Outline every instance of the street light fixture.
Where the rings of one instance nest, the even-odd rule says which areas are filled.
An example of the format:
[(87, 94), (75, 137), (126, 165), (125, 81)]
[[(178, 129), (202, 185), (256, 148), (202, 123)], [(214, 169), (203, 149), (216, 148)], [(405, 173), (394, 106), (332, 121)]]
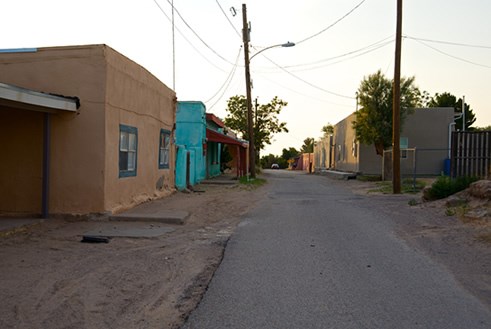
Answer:
[(250, 31), (248, 27), (247, 19), (246, 4), (242, 4), (243, 22), (243, 39), (244, 47), (245, 67), (246, 87), (247, 109), (248, 134), (249, 148), (249, 159), (250, 177), (254, 179), (256, 176), (255, 159), (256, 155), (254, 143), (254, 131), (252, 113), (251, 81), (250, 76), (250, 60), (257, 55), (262, 52), (272, 48), (279, 47), (291, 47), (295, 46), (295, 43), (291, 42), (284, 43), (271, 46), (265, 48), (259, 51), (253, 55), (249, 58), (249, 51)]
[(288, 41), (288, 42), (281, 44), (273, 45), (265, 48), (259, 51), (250, 57), (250, 60), (260, 53), (261, 53), (266, 50), (277, 47), (291, 47), (295, 46), (295, 43)]

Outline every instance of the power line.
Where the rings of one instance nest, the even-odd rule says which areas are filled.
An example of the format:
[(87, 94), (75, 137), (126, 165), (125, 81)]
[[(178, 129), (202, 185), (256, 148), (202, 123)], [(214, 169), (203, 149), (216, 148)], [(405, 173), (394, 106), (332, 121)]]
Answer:
[(175, 6), (174, 7), (170, 0), (166, 0), (176, 12), (183, 22), (199, 40), (211, 51), (217, 56), (224, 61), (230, 64), (231, 65), (235, 65), (235, 64), (227, 60), (226, 58), (221, 55), (205, 42), (198, 34), (189, 24), (182, 16)]
[(474, 65), (487, 68), (491, 68), (491, 66), (486, 65), (478, 63), (459, 57), (452, 55), (436, 48), (425, 43), (421, 41), (413, 39), (417, 42), (435, 51), (444, 55), (463, 62)]
[[(227, 72), (209, 60), (202, 52), (197, 49), (194, 45), (184, 34), (180, 29), (176, 27), (176, 29), (183, 38), (197, 53), (211, 65), (219, 70), (223, 72)], [(163, 9), (156, 0), (153, 0), (154, 2), (165, 17), (172, 23), (172, 20)]]
[(487, 49), (491, 49), (491, 46), (479, 45), (460, 43), (445, 41), (428, 39), (418, 38), (405, 35), (405, 36), (402, 37), (405, 38), (417, 41), (423, 41), (433, 43), (447, 44), (448, 45), (459, 46), (477, 48)]
[(297, 42), (295, 42), (297, 45), (313, 38), (323, 33), (339, 23), (341, 21), (352, 13), (362, 5), (366, 0), (363, 0), (358, 4), (356, 6), (343, 16), (327, 27), (320, 31), (308, 37)]
[(224, 82), (213, 96), (210, 97), (205, 103), (209, 102), (219, 94), (222, 89), (223, 89), (223, 91), (219, 98), (207, 109), (211, 110), (223, 97), (223, 96), (227, 90), (231, 83), (234, 75), (236, 71), (238, 65), (237, 65), (239, 60), (242, 48), (241, 46), (240, 48), (236, 59), (236, 63), (232, 69)]
[(225, 11), (223, 9), (221, 5), (218, 0), (216, 0), (216, 2), (220, 9), (223, 14), (229, 23), (241, 39), (242, 39), (242, 35), (241, 34), (237, 29), (229, 18)]
[(299, 77), (278, 64), (263, 54), (260, 54), (277, 67), (286, 73), (290, 75), (296, 79), (314, 88), (332, 95), (344, 98), (351, 99), (357, 99), (354, 97), (340, 94), (326, 89), (318, 86), (306, 80)]
[[(306, 64), (302, 64), (286, 66), (282, 66), (285, 68), (295, 68), (291, 71), (294, 72), (309, 71), (327, 67), (348, 61), (365, 55), (380, 49), (394, 42), (394, 40), (389, 40), (375, 46), (371, 46), (362, 48), (351, 52), (336, 56), (317, 62), (320, 63), (330, 61), (332, 62), (324, 64), (318, 65), (313, 65), (316, 63)], [(311, 67), (300, 68), (303, 66), (309, 66)], [(332, 61), (336, 59), (340, 59), (333, 62)], [(346, 56), (348, 58), (342, 58)]]
[(347, 107), (354, 107), (351, 105), (343, 104), (331, 102), (320, 98), (302, 93), (295, 89), (287, 87), (284, 85), (267, 77), (268, 76), (261, 74), (257, 74), (259, 75), (263, 78), (283, 88), (299, 95), (310, 99), (314, 99), (320, 102), (338, 106)]
[(307, 68), (302, 69), (294, 70), (296, 72), (313, 70), (323, 68), (341, 63), (357, 58), (375, 51), (393, 43), (394, 41), (395, 40), (391, 40), (389, 41), (384, 42), (386, 43), (381, 44), (374, 48), (367, 50), (363, 52), (349, 57), (350, 58), (341, 59), (337, 61), (321, 65), (314, 66)]

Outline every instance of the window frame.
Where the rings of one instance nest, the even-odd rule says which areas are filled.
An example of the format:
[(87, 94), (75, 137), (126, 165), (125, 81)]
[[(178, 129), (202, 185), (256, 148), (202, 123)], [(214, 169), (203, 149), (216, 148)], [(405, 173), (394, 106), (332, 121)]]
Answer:
[[(170, 161), (171, 131), (165, 129), (161, 129), (160, 131), (159, 138), (159, 150), (158, 165), (159, 169), (169, 169), (170, 167)], [(167, 152), (167, 163), (165, 163), (165, 158), (164, 154), (166, 150)], [(164, 144), (163, 146), (163, 140), (165, 145), (166, 143), (167, 145), (167, 149)], [(167, 143), (164, 142), (167, 141)]]
[(401, 159), (406, 159), (408, 158), (408, 154), (407, 150), (409, 146), (409, 144), (408, 137), (400, 137), (400, 145)]
[[(119, 163), (118, 161), (119, 171), (119, 178), (131, 177), (137, 176), (138, 150), (138, 130), (136, 127), (120, 124), (119, 128), (119, 142), (118, 155)], [(129, 164), (130, 159), (129, 154), (134, 152), (134, 164), (132, 169), (127, 169), (130, 167)], [(124, 149), (122, 143), (123, 139), (121, 135), (126, 134), (128, 135), (127, 140), (127, 149)], [(134, 150), (130, 150), (130, 135), (134, 135)], [(122, 156), (126, 152), (126, 169), (122, 168), (121, 164), (123, 160)]]

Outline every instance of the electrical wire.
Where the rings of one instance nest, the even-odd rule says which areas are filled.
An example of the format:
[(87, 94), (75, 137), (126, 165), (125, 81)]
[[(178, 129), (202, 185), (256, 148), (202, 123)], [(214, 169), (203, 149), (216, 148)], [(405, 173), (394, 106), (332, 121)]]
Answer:
[(385, 43), (381, 44), (374, 48), (367, 50), (363, 52), (349, 57), (350, 58), (341, 59), (337, 61), (321, 65), (313, 66), (308, 68), (293, 70), (295, 72), (305, 71), (316, 70), (322, 68), (323, 68), (341, 63), (357, 58), (375, 51), (380, 49), (388, 45), (393, 44), (394, 40), (389, 40), (391, 41), (386, 41)]
[(314, 88), (324, 92), (338, 97), (350, 99), (356, 99), (355, 97), (344, 95), (318, 86), (306, 80), (299, 77), (291, 72), (285, 68), (281, 66), (263, 54), (260, 54), (270, 62), (283, 71), (296, 79)]
[(293, 68), (305, 66), (310, 66), (312, 65), (330, 61), (352, 55), (357, 53), (362, 52), (373, 47), (377, 50), (380, 46), (385, 46), (388, 39), (392, 39), (388, 42), (390, 43), (394, 42), (393, 41), (393, 37), (392, 35), (387, 37), (369, 45), (349, 52), (331, 57), (307, 63), (284, 66), (282, 67), (287, 68)]
[[(220, 71), (225, 73), (226, 71), (223, 70), (223, 69), (212, 62), (201, 52), (197, 49), (194, 45), (183, 33), (180, 29), (176, 27), (176, 29), (183, 38), (199, 55), (211, 65)], [(164, 16), (168, 19), (171, 24), (172, 20), (159, 4), (156, 0), (152, 0), (157, 6)]]
[(189, 24), (183, 17), (177, 9), (172, 3), (170, 0), (166, 0), (176, 12), (183, 22), (199, 40), (211, 51), (218, 57), (224, 61), (231, 65), (235, 65), (235, 64), (231, 62), (221, 55), (205, 42), (198, 34)]
[(223, 14), (229, 23), (241, 39), (242, 39), (242, 35), (241, 34), (237, 29), (229, 18), (221, 5), (218, 0), (216, 0), (216, 2), (220, 9)]
[(412, 37), (404, 34), (403, 38), (409, 39), (417, 41), (421, 41), (433, 43), (447, 44), (448, 45), (459, 46), (477, 48), (487, 49), (491, 49), (491, 46), (479, 45), (461, 43), (451, 42), (447, 41), (435, 40)]
[(340, 22), (347, 17), (362, 5), (366, 0), (363, 0), (352, 9), (350, 11), (334, 22), (333, 23), (322, 30), (312, 35), (297, 42), (295, 42), (296, 44), (297, 45), (309, 40), (323, 33), (336, 25)]
[(305, 97), (309, 99), (314, 99), (320, 102), (338, 106), (347, 107), (354, 107), (351, 105), (343, 104), (331, 102), (324, 99), (319, 98), (299, 92), (299, 91), (292, 88), (287, 87), (284, 85), (267, 77), (268, 76), (259, 73), (258, 75), (267, 80), (281, 87), (286, 90), (290, 91), (299, 95)]
[(478, 63), (459, 57), (449, 54), (441, 50), (427, 44), (421, 41), (413, 39), (417, 42), (439, 53), (457, 60), (470, 64), (477, 66), (491, 69), (491, 66), (486, 65)]
[(236, 62), (234, 66), (228, 75), (226, 79), (222, 85), (213, 96), (212, 96), (204, 103), (208, 103), (219, 94), (222, 90), (223, 88), (223, 91), (221, 95), (214, 104), (210, 105), (212, 106), (207, 109), (211, 110), (222, 98), (224, 94), (230, 85), (237, 68), (240, 56), (242, 51), (242, 47), (240, 47), (236, 60)]

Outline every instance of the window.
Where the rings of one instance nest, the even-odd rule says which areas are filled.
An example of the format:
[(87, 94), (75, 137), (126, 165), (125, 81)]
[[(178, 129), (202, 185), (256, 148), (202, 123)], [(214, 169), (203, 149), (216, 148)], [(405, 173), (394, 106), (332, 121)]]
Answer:
[(357, 157), (357, 144), (355, 139), (353, 139), (352, 144), (352, 153), (353, 157)]
[(408, 145), (408, 138), (406, 137), (400, 137), (400, 142), (401, 158), (403, 159), (407, 159), (408, 155), (407, 153)]
[(337, 160), (339, 161), (343, 160), (342, 147), (342, 145), (338, 144), (338, 149)]
[(165, 130), (161, 129), (160, 135), (159, 152), (159, 169), (168, 169), (169, 167), (169, 161), (170, 139), (170, 131)]
[(120, 125), (120, 132), (119, 155), (119, 177), (123, 177), (136, 176), (137, 166), (137, 148), (138, 144), (137, 135), (137, 128), (124, 125)]

